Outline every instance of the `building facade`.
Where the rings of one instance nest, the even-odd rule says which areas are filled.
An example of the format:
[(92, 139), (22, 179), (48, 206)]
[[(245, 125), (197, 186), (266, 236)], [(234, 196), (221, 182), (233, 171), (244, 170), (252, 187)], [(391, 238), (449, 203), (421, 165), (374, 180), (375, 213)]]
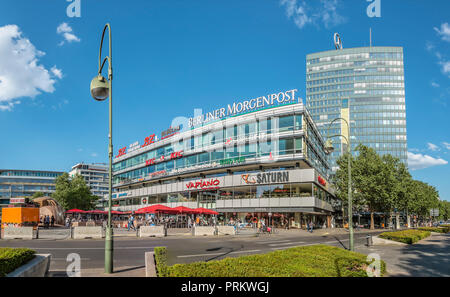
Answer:
[(313, 220), (322, 225), (331, 224), (335, 200), (333, 187), (328, 183), (329, 166), (324, 151), (324, 142), (311, 118), (301, 102), (294, 98), (296, 89), (232, 104), (213, 112), (187, 119), (185, 123), (163, 132), (159, 141), (154, 133), (146, 138), (143, 145), (136, 142), (128, 148), (121, 148), (113, 163), (113, 179), (114, 193), (112, 197), (114, 210), (131, 211), (153, 204), (163, 204), (171, 207), (184, 206), (192, 208), (203, 207), (213, 209), (221, 213), (219, 220), (238, 219), (245, 221), (252, 216), (271, 218), (275, 223), (281, 219), (287, 220), (292, 227), (299, 227), (309, 220)]
[(31, 198), (35, 192), (41, 192), (46, 196), (50, 196), (55, 190), (55, 178), (59, 176), (64, 172), (26, 170), (8, 170), (0, 169), (0, 207), (8, 207), (9, 204), (24, 203), (26, 198)]
[[(341, 117), (350, 122), (352, 149), (361, 143), (376, 150), (380, 154), (390, 154), (407, 164), (407, 142), (403, 51), (402, 47), (363, 47), (332, 50), (307, 55), (306, 68), (306, 106), (323, 137), (327, 138), (329, 123), (334, 119)], [(335, 152), (331, 154), (330, 163), (332, 169), (336, 170), (336, 160), (346, 148), (344, 139), (334, 139)], [(348, 136), (346, 123), (342, 121), (336, 121), (330, 128), (330, 135), (342, 134)]]
[(75, 176), (76, 174), (80, 174), (85, 180), (87, 185), (91, 190), (92, 194), (99, 197), (100, 201), (98, 206), (103, 206), (102, 200), (104, 196), (108, 194), (108, 175), (108, 166), (105, 164), (90, 164), (78, 163), (71, 168), (69, 175), (71, 177)]

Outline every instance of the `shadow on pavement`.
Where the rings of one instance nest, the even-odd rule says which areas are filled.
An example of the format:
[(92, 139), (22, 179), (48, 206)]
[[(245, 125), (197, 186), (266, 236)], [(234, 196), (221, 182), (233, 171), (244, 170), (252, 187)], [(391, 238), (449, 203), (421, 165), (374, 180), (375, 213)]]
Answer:
[[(398, 266), (408, 272), (410, 276), (429, 277), (450, 277), (450, 234), (440, 235), (439, 236), (441, 240), (435, 239), (423, 241), (406, 247), (402, 249), (402, 256), (400, 257)], [(390, 276), (396, 276), (394, 273)]]

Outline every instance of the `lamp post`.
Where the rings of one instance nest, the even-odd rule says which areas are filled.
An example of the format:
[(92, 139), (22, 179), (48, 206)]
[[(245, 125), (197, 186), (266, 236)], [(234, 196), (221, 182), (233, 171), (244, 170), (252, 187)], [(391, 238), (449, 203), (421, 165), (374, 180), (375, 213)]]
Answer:
[(346, 140), (347, 144), (347, 151), (349, 155), (348, 158), (348, 214), (349, 236), (349, 250), (354, 251), (353, 228), (353, 224), (352, 226), (353, 221), (352, 202), (351, 178), (351, 152), (350, 131), (350, 127), (349, 123), (346, 119), (342, 118), (335, 118), (329, 125), (327, 130), (329, 135), (329, 130), (331, 126), (335, 121), (339, 120), (343, 120), (347, 124), (348, 132), (348, 138), (341, 134), (336, 135), (328, 136), (328, 140), (326, 141), (325, 148), (325, 153), (329, 154), (334, 151), (334, 146), (333, 148), (332, 142), (330, 138), (337, 137), (342, 137)]
[[(107, 23), (104, 28), (101, 40), (99, 55), (99, 67), (97, 76), (91, 81), (90, 90), (93, 98), (98, 101), (105, 101), (109, 96), (109, 144), (108, 148), (109, 160), (109, 188), (108, 211), (108, 220), (106, 228), (105, 241), (105, 273), (110, 274), (113, 272), (113, 231), (111, 223), (112, 192), (112, 158), (113, 154), (112, 135), (112, 82), (113, 78), (112, 63), (112, 50), (111, 27), (109, 23)], [(106, 31), (108, 28), (109, 36), (109, 55), (102, 60), (101, 59), (103, 42)], [(102, 71), (106, 61), (108, 61), (108, 78), (102, 77)]]

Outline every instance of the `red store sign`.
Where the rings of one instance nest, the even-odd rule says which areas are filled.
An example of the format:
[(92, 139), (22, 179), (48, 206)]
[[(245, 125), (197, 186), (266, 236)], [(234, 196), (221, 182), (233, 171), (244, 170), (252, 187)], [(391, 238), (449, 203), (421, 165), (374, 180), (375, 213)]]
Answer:
[(190, 182), (186, 184), (186, 187), (189, 189), (196, 189), (200, 188), (201, 189), (205, 189), (218, 188), (219, 184), (220, 186), (220, 181), (217, 179), (212, 179), (210, 180), (201, 180), (194, 183), (195, 182)]

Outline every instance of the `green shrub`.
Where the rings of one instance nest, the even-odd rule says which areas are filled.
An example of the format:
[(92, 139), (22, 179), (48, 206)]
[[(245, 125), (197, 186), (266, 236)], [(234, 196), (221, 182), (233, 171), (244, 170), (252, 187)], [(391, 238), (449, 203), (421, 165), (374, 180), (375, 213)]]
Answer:
[(432, 234), (428, 231), (419, 230), (409, 229), (411, 230), (407, 230), (392, 232), (385, 232), (379, 235), (380, 238), (391, 240), (408, 244), (412, 244), (420, 240), (430, 236)]
[(161, 277), (167, 276), (167, 251), (166, 247), (155, 247), (154, 250), (155, 259), (156, 265), (157, 275)]
[[(158, 276), (172, 277), (367, 277), (366, 268), (370, 263), (366, 261), (367, 256), (365, 255), (335, 247), (323, 245), (315, 245), (313, 246), (298, 247), (262, 254), (252, 255), (235, 258), (226, 258), (222, 260), (184, 264), (176, 264), (172, 266), (157, 267), (158, 271), (164, 271), (164, 274), (158, 274)], [(381, 260), (381, 274), (385, 274), (386, 268), (385, 263)], [(165, 255), (165, 253), (155, 250), (155, 254)], [(161, 265), (163, 262), (157, 261), (157, 265)]]
[(13, 271), (19, 267), (23, 265), (29, 261), (34, 258), (35, 251), (29, 249), (23, 248), (0, 248), (0, 277), (4, 277), (7, 274)]
[(450, 227), (421, 227), (417, 229), (419, 230), (440, 233), (448, 233), (450, 231)]

